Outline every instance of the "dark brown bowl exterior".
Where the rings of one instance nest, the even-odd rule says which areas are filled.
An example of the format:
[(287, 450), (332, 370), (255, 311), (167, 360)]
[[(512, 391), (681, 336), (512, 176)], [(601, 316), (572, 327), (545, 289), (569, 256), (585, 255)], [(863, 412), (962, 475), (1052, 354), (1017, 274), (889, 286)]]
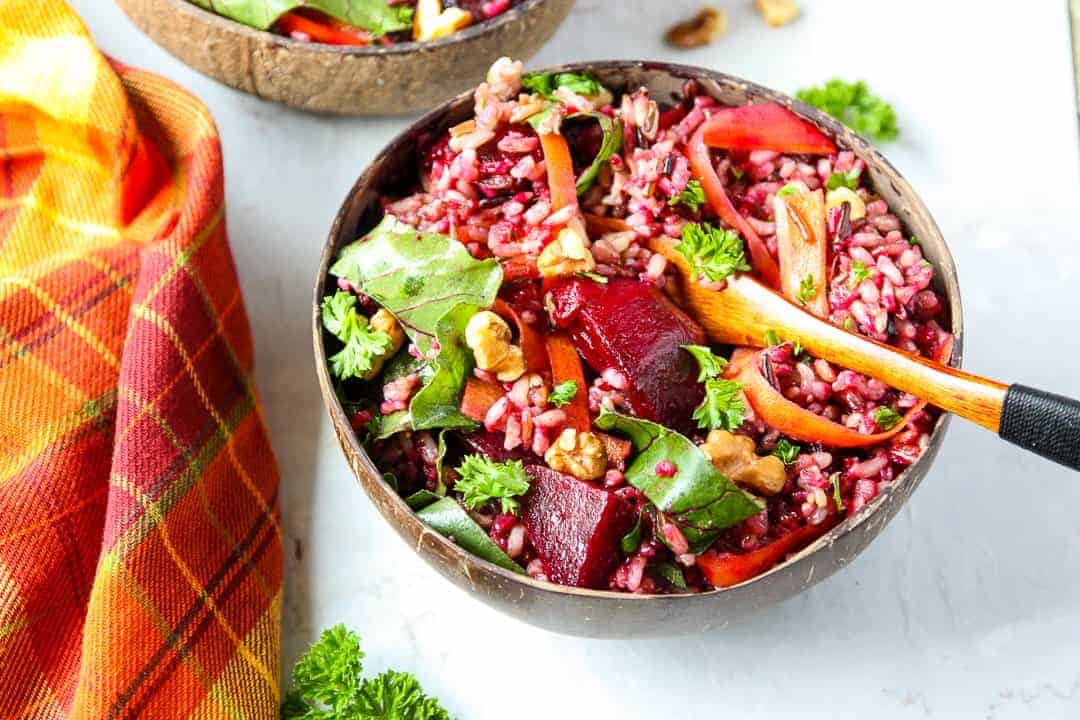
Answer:
[(257, 30), (204, 10), (186, 0), (117, 0), (119, 6), (143, 32), (174, 56), (200, 72), (242, 91), (305, 110), (348, 115), (386, 115), (422, 112), (479, 83), (494, 60), (505, 55), (525, 60), (540, 50), (567, 16), (575, 0), (527, 0), (494, 18), (437, 41), (357, 48), (300, 42), (268, 32)]
[[(556, 632), (589, 637), (644, 637), (695, 633), (726, 626), (759, 610), (800, 593), (852, 561), (886, 527), (924, 477), (942, 444), (949, 416), (939, 419), (923, 456), (897, 478), (893, 487), (795, 557), (760, 577), (731, 588), (692, 595), (643, 596), (560, 587), (517, 575), (474, 557), (425, 526), (383, 480), (357, 439), (332, 388), (318, 306), (326, 291), (329, 265), (339, 250), (375, 224), (380, 213), (378, 199), (382, 190), (399, 191), (415, 172), (416, 142), (469, 116), (472, 102), (465, 94), (425, 116), (398, 137), (375, 159), (349, 194), (333, 226), (323, 254), (315, 289), (312, 316), (317, 373), (324, 399), (346, 458), (364, 490), (400, 536), (442, 575), (495, 608), (524, 621)], [(685, 79), (697, 79), (707, 93), (729, 106), (762, 101), (781, 102), (831, 135), (842, 148), (852, 150), (867, 163), (871, 183), (920, 242), (927, 257), (938, 268), (937, 286), (947, 297), (956, 339), (952, 365), (959, 367), (962, 353), (962, 311), (955, 263), (934, 220), (906, 180), (867, 142), (827, 116), (784, 95), (743, 80), (704, 69), (661, 63), (619, 61), (567, 65), (550, 71), (591, 71), (610, 87), (620, 89), (647, 86), (659, 100), (677, 97)]]

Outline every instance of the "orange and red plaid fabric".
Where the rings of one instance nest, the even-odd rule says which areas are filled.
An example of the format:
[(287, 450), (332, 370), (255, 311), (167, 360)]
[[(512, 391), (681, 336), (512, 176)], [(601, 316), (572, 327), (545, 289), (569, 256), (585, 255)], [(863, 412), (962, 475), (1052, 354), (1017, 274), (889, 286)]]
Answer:
[(221, 153), (213, 121), (199, 102), (174, 85), (148, 73), (112, 64), (95, 49), (82, 23), (61, 0), (0, 0), (0, 718), (271, 718), (277, 713), (279, 622), (282, 581), (277, 472), (252, 379), (251, 336), (225, 231)]

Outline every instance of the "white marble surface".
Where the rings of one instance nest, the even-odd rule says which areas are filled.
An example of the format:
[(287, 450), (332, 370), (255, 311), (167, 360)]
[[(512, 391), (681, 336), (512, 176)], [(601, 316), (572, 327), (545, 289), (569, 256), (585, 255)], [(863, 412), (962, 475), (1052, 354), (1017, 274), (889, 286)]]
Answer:
[[(807, 593), (728, 631), (697, 637), (637, 642), (589, 641), (556, 636), (498, 615), (441, 580), (393, 535), (354, 484), (325, 420), (312, 368), (307, 311), (319, 250), (340, 201), (367, 161), (407, 122), (403, 119), (336, 119), (306, 115), (259, 101), (203, 78), (152, 44), (107, 0), (73, 0), (105, 51), (128, 63), (161, 72), (202, 96), (218, 121), (225, 149), (230, 233), (256, 338), (258, 378), (283, 475), (282, 499), (288, 556), (283, 652), (287, 666), (326, 625), (342, 621), (363, 632), (371, 667), (411, 669), (463, 720), (566, 717), (901, 718), (1077, 718), (1080, 706), (1080, 476), (1021, 453), (967, 423), (956, 421), (935, 468), (900, 516), (856, 563)], [(730, 35), (712, 48), (683, 53), (662, 46), (659, 32), (700, 5), (699, 0), (580, 0), (571, 18), (532, 65), (592, 58), (659, 58), (709, 66), (789, 91), (836, 75), (865, 78), (897, 107), (904, 135), (887, 153), (921, 192), (952, 245), (960, 269), (967, 318), (966, 365), (974, 371), (1080, 396), (1077, 281), (1080, 277), (1080, 168), (1065, 2), (1048, 0), (996, 4), (973, 0), (803, 0), (804, 18), (786, 29), (769, 30), (744, 0), (729, 1)]]

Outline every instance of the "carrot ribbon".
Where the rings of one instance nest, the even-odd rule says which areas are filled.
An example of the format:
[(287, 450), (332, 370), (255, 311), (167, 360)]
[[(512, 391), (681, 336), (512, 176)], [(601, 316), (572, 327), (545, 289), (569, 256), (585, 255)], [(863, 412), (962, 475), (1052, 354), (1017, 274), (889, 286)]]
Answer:
[[(786, 398), (760, 372), (760, 351), (740, 347), (733, 354), (727, 375), (742, 384), (744, 393), (757, 415), (769, 426), (794, 439), (809, 443), (816, 442), (828, 447), (841, 448), (869, 447), (886, 441), (901, 432), (927, 405), (927, 401), (919, 400), (895, 426), (884, 432), (873, 434), (863, 434), (808, 410)], [(936, 360), (944, 365), (951, 356), (953, 343), (951, 336), (939, 345)]]

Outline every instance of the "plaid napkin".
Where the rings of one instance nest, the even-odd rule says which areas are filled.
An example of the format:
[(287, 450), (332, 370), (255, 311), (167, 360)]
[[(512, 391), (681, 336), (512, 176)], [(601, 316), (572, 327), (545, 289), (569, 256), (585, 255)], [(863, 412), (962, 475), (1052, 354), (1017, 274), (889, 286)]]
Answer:
[(277, 714), (279, 625), (282, 581), (277, 472), (252, 378), (252, 341), (225, 230), (221, 152), (213, 121), (198, 100), (159, 77), (110, 62), (96, 50), (79, 18), (60, 0), (0, 0), (0, 718), (270, 718)]

